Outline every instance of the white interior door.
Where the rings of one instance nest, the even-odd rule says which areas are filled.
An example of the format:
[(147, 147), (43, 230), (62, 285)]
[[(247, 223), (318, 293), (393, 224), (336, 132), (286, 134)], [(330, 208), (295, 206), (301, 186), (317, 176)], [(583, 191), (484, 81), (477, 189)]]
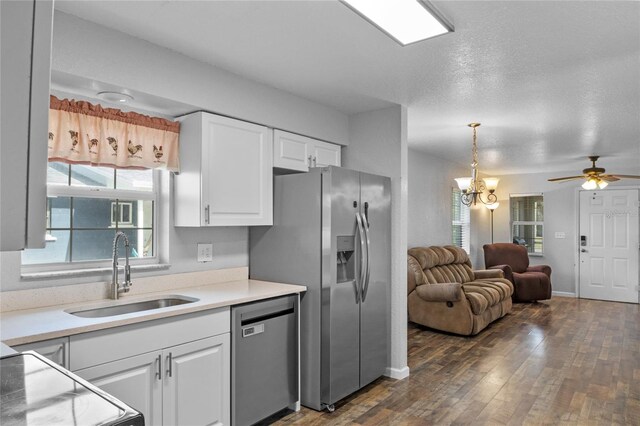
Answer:
[(634, 303), (638, 303), (639, 281), (639, 252), (640, 248), (639, 233), (639, 191), (634, 189), (628, 190), (580, 191), (580, 297), (594, 299)]

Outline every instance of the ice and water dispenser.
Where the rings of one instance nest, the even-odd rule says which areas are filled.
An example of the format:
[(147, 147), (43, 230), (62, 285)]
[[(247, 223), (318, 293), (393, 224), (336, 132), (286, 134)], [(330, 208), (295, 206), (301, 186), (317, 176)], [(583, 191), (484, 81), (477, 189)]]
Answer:
[(355, 240), (355, 235), (351, 235), (347, 236), (337, 236), (337, 278), (336, 282), (340, 283), (352, 281), (355, 279), (355, 258), (354, 254)]

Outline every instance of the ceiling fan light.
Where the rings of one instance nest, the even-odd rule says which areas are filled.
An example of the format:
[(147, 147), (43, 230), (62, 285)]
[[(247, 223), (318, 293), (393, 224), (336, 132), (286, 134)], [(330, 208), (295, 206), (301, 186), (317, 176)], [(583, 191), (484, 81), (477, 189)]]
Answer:
[(497, 189), (498, 183), (500, 179), (495, 177), (488, 177), (483, 179), (484, 182), (487, 190), (491, 191), (495, 191)]
[(582, 188), (586, 190), (593, 190), (597, 188), (598, 186), (597, 180), (593, 178), (589, 178), (587, 181), (582, 184)]
[(603, 189), (607, 187), (609, 183), (604, 180), (600, 179), (599, 180), (597, 184), (599, 188), (599, 189)]
[(463, 177), (459, 178), (455, 178), (455, 180), (458, 186), (461, 191), (465, 191), (469, 189), (471, 184), (472, 178), (473, 177)]

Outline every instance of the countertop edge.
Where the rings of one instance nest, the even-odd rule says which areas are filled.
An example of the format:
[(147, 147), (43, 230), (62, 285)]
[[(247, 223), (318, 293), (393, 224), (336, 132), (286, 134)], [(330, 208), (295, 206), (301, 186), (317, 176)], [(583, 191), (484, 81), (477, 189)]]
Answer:
[[(182, 305), (165, 308), (160, 311), (146, 311), (122, 315), (121, 318), (89, 324), (77, 317), (69, 317), (69, 322), (76, 322), (80, 324), (49, 331), (32, 333), (24, 332), (9, 333), (11, 337), (5, 338), (6, 327), (2, 327), (2, 343), (8, 346), (20, 345), (118, 327), (198, 312), (215, 309), (292, 294), (298, 294), (306, 291), (306, 286), (247, 279), (213, 284), (197, 287), (160, 291), (156, 293), (148, 293), (139, 297), (132, 297), (131, 301), (154, 296), (170, 295), (178, 292), (188, 296), (190, 292), (207, 291), (215, 291), (217, 287), (227, 287), (242, 283), (250, 285), (259, 285), (283, 287), (287, 288), (273, 288), (265, 290), (259, 294), (240, 296), (208, 303), (209, 302)], [(74, 303), (48, 309), (43, 308), (9, 312), (5, 314), (0, 314), (0, 321), (5, 317), (12, 317), (15, 321), (21, 318), (60, 312), (69, 315), (63, 311), (86, 305), (88, 303)], [(95, 301), (89, 304), (100, 304), (108, 300)]]

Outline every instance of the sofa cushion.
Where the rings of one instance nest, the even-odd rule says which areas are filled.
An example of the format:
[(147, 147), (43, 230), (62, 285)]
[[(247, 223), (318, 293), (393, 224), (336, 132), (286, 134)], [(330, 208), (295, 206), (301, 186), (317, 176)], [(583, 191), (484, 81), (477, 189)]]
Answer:
[(528, 301), (540, 299), (541, 295), (546, 295), (546, 293), (550, 293), (550, 279), (544, 272), (535, 272), (515, 273), (514, 271), (513, 275), (516, 287), (517, 287), (517, 301)]
[(529, 265), (529, 259), (527, 249), (526, 247), (520, 245), (509, 243), (495, 243), (483, 245), (485, 261), (485, 267), (488, 268), (492, 266), (506, 264), (511, 266), (513, 272), (521, 273), (526, 271)]
[(489, 306), (489, 302), (485, 296), (479, 293), (473, 292), (466, 292), (465, 294), (467, 299), (469, 302), (472, 311), (474, 315), (479, 315), (483, 313)]
[(454, 257), (453, 259), (453, 263), (462, 264), (469, 262), (470, 264), (470, 261), (467, 252), (463, 249), (459, 247), (451, 245), (447, 245), (449, 246), (444, 246), (444, 250), (445, 249), (451, 253)]
[(473, 284), (490, 287), (496, 289), (500, 294), (500, 300), (503, 300), (512, 296), (513, 292), (513, 285), (505, 279), (496, 279), (492, 280), (475, 280)]
[(453, 254), (441, 247), (416, 247), (418, 248), (413, 248), (408, 251), (409, 255), (413, 256), (419, 263), (421, 267), (425, 271), (436, 266), (449, 264), (453, 262), (454, 258)]
[(430, 284), (417, 286), (416, 291), (420, 297), (426, 301), (443, 302), (456, 302), (461, 300), (463, 296), (462, 288), (460, 283), (440, 283), (436, 284)]

